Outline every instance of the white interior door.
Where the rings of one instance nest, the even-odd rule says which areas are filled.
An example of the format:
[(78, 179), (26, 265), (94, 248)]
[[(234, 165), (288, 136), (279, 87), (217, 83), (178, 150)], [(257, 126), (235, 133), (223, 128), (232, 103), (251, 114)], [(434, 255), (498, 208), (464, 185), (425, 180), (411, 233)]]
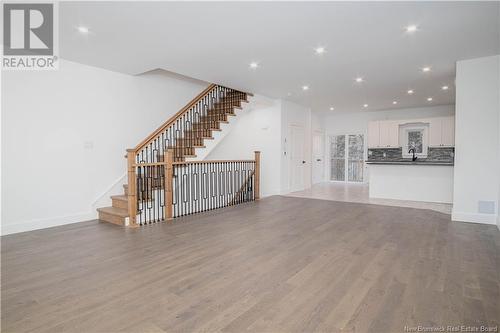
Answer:
[(323, 132), (319, 131), (315, 131), (313, 134), (313, 159), (312, 164), (313, 162), (312, 180), (313, 184), (323, 182), (325, 178), (324, 176), (325, 164), (325, 136)]
[(305, 182), (304, 176), (305, 172), (305, 132), (303, 127), (299, 126), (292, 125), (290, 128), (290, 173), (290, 191), (296, 191), (303, 190)]

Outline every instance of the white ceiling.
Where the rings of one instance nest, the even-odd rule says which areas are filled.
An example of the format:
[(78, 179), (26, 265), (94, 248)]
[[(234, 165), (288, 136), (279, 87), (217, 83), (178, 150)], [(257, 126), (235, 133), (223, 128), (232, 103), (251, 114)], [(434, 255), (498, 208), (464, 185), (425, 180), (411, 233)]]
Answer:
[[(334, 106), (336, 111), (376, 110), (393, 108), (392, 101), (398, 100), (397, 108), (454, 103), (455, 61), (500, 53), (500, 2), (146, 2), (60, 2), (60, 52), (62, 58), (124, 73), (135, 74), (159, 68), (195, 78), (277, 98), (283, 98), (311, 107), (314, 111), (329, 112), (329, 107)], [(407, 34), (403, 28), (410, 24), (416, 24), (420, 30), (413, 34)], [(80, 25), (87, 26), (91, 32), (84, 36), (75, 29)], [(321, 56), (315, 55), (314, 49), (323, 45), (327, 52)], [(251, 61), (259, 62), (258, 70), (248, 69)], [(432, 72), (421, 73), (422, 66), (432, 66)], [(361, 75), (366, 81), (358, 85), (353, 79)], [(451, 87), (447, 92), (439, 90), (443, 84)], [(301, 91), (303, 84), (311, 87), (308, 92)], [(412, 88), (415, 92), (411, 97), (405, 92)], [(427, 97), (433, 97), (433, 103), (426, 102)], [(367, 109), (361, 108), (364, 103), (370, 104)]]

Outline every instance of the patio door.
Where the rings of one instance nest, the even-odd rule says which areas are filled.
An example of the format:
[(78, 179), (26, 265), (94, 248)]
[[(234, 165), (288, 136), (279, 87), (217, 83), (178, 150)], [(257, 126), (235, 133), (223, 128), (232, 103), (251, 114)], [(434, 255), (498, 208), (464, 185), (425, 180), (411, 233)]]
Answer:
[(360, 134), (349, 134), (345, 135), (339, 135), (331, 136), (330, 141), (330, 180), (335, 181), (363, 182), (364, 160), (364, 135)]

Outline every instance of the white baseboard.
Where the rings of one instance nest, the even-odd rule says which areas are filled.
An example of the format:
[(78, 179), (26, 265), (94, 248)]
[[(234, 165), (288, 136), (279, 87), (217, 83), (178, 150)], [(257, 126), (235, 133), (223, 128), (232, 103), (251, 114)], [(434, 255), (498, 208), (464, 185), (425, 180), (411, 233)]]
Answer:
[(88, 212), (67, 216), (63, 216), (44, 219), (40, 219), (34, 220), (18, 223), (2, 223), (1, 228), (1, 235), (5, 235), (41, 229), (69, 224), (86, 221), (90, 220), (97, 219), (97, 212), (96, 211), (92, 212)]
[(493, 225), (497, 225), (497, 215), (493, 214), (470, 213), (461, 212), (457, 212), (453, 211), (452, 214), (452, 221), (466, 222), (475, 223), (488, 224)]

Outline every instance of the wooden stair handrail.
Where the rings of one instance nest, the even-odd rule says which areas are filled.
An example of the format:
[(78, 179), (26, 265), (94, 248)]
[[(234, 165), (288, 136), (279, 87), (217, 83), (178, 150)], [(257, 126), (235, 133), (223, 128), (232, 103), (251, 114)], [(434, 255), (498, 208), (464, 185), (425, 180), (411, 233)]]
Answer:
[(246, 162), (248, 163), (255, 162), (255, 160), (202, 160), (200, 161), (181, 161), (173, 162), (173, 165), (195, 164), (214, 163), (222, 163), (241, 162)]
[(188, 104), (169, 119), (134, 148), (130, 150), (135, 152), (139, 151), (152, 141), (161, 133), (164, 131), (173, 123), (192, 107), (196, 103), (213, 89), (218, 85), (215, 84), (211, 84), (199, 94)]

